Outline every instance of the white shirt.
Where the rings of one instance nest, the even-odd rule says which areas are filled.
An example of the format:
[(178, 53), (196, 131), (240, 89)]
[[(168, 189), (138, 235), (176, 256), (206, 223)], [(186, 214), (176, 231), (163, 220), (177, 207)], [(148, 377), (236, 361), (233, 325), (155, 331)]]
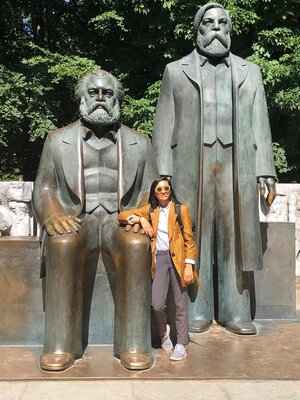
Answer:
[(159, 216), (158, 227), (156, 239), (156, 250), (162, 251), (167, 250), (169, 250), (169, 246), (168, 225), (168, 221), (170, 209), (169, 207), (170, 203), (169, 203), (167, 207), (159, 207), (160, 211)]

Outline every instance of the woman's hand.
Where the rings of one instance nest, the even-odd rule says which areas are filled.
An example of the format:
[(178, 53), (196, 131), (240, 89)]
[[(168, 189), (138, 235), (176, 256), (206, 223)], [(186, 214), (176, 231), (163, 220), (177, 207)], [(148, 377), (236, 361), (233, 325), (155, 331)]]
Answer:
[(153, 237), (154, 232), (152, 227), (146, 218), (142, 217), (140, 217), (139, 222), (141, 226), (147, 235), (151, 238)]
[(186, 264), (185, 266), (183, 278), (185, 284), (187, 285), (191, 284), (194, 278), (193, 268), (192, 264)]

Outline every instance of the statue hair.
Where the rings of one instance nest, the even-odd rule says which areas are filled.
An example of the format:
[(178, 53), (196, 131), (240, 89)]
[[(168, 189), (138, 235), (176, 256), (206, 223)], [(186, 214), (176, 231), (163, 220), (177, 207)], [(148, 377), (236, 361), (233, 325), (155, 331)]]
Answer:
[(194, 20), (193, 25), (194, 36), (197, 37), (199, 26), (207, 10), (214, 8), (220, 8), (225, 11), (226, 15), (227, 15), (230, 32), (232, 29), (232, 23), (231, 18), (228, 12), (227, 11), (221, 4), (217, 3), (208, 3), (199, 9), (195, 16)]
[(117, 91), (117, 98), (119, 102), (120, 106), (121, 106), (124, 99), (125, 93), (124, 89), (119, 80), (114, 76), (105, 70), (100, 69), (91, 72), (83, 76), (78, 82), (75, 88), (75, 96), (78, 103), (80, 103), (81, 97), (82, 97), (84, 92), (83, 88), (87, 80), (91, 78), (93, 75), (101, 77), (109, 77), (113, 80), (116, 85)]

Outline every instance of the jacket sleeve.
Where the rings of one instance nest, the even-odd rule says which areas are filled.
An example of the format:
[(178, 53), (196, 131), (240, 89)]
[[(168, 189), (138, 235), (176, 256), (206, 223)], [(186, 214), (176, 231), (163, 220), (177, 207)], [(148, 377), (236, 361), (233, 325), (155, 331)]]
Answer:
[(192, 219), (188, 206), (184, 205), (181, 205), (181, 215), (183, 227), (182, 233), (184, 241), (184, 251), (185, 259), (189, 259), (196, 260), (197, 254), (197, 250), (193, 234), (192, 227)]
[(255, 79), (258, 82), (253, 105), (252, 123), (255, 140), (257, 148), (256, 163), (256, 177), (265, 176), (275, 177), (276, 175), (273, 157), (272, 141), (267, 104), (260, 70), (258, 66), (255, 66), (256, 70)]
[(127, 218), (131, 216), (134, 215), (135, 215), (139, 217), (143, 217), (147, 219), (149, 222), (149, 216), (150, 204), (147, 204), (142, 207), (134, 209), (123, 211), (118, 215), (118, 222), (121, 224), (128, 224)]
[(170, 75), (169, 66), (167, 65), (163, 75), (160, 93), (156, 110), (152, 140), (155, 155), (159, 173), (160, 175), (169, 176), (173, 175), (171, 144), (174, 126), (175, 113), (175, 109), (172, 85), (172, 80)]
[(43, 227), (45, 223), (52, 215), (59, 214), (65, 214), (66, 212), (59, 201), (57, 181), (53, 157), (53, 151), (51, 137), (49, 134), (46, 140), (44, 146), (39, 165), (37, 175), (34, 186), (32, 201), (34, 215)]

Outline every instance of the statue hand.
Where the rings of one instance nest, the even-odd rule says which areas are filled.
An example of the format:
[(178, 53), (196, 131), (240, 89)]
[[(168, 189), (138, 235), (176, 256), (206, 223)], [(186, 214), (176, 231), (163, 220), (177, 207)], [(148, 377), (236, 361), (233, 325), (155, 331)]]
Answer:
[(57, 233), (61, 235), (65, 232), (69, 234), (73, 232), (78, 233), (82, 222), (80, 219), (74, 216), (68, 216), (63, 214), (57, 215), (57, 214), (50, 217), (50, 218), (44, 225), (46, 231), (49, 236), (54, 236), (56, 232)]
[(258, 180), (258, 182), (260, 186), (260, 188), (259, 188), (261, 196), (264, 196), (265, 192), (265, 187), (267, 187), (268, 192), (267, 196), (266, 201), (269, 206), (271, 206), (276, 196), (276, 188), (275, 179), (271, 177), (265, 178), (267, 177), (260, 177)]

